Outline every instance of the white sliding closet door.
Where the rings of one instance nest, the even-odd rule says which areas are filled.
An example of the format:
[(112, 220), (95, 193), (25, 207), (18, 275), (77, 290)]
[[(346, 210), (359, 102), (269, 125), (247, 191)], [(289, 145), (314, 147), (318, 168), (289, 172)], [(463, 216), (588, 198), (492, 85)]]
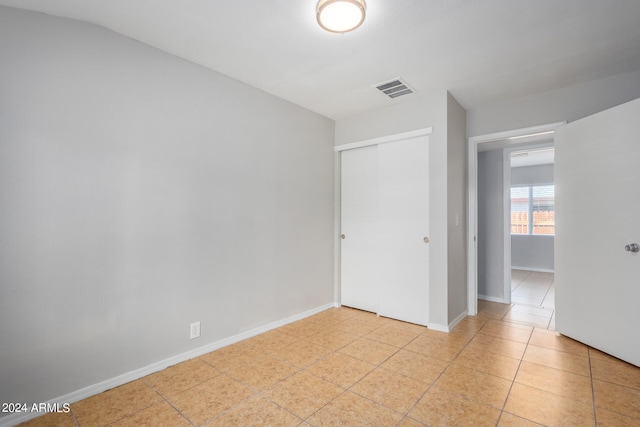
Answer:
[(342, 235), (341, 254), (341, 300), (343, 305), (374, 312), (378, 311), (378, 289), (373, 287), (377, 285), (377, 272), (378, 248), (376, 240), (378, 221), (377, 174), (377, 145), (342, 152), (341, 161), (342, 165), (341, 212)]
[(424, 325), (428, 323), (429, 261), (429, 245), (423, 240), (429, 233), (428, 136), (342, 151), (342, 182), (341, 225), (344, 238), (341, 247), (341, 284), (342, 304), (374, 312), (389, 317)]
[(378, 279), (380, 283), (380, 300), (378, 313), (384, 316), (424, 325), (428, 323), (429, 269), (429, 244), (423, 240), (429, 235), (429, 193), (428, 136), (398, 142), (379, 145), (378, 180), (379, 210), (379, 235), (380, 255)]

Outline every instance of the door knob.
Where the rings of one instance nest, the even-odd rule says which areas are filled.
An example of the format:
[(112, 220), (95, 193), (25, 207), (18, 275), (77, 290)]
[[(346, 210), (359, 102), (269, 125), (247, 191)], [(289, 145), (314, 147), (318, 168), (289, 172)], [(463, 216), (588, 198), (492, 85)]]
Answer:
[(346, 235), (345, 234), (341, 234), (341, 239), (345, 240), (344, 239), (346, 238)]
[(633, 252), (635, 253), (640, 252), (640, 245), (637, 243), (632, 243), (625, 246), (625, 250), (629, 252)]
[(428, 237), (424, 237), (423, 239), (424, 243), (429, 243), (429, 241), (430, 241)]

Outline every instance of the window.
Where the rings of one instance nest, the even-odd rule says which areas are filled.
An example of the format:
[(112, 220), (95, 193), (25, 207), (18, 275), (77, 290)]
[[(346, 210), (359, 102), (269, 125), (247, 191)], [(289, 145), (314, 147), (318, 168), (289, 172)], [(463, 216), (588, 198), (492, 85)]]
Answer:
[(520, 186), (511, 188), (511, 234), (522, 235), (555, 235), (554, 200), (554, 185), (545, 185), (543, 186)]

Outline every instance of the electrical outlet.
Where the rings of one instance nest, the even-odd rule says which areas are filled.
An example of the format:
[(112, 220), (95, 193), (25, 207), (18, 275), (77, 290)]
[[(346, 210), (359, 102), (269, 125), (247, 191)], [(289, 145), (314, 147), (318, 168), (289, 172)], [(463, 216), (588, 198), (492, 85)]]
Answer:
[(190, 324), (190, 339), (194, 339), (195, 338), (200, 337), (200, 321), (198, 321)]

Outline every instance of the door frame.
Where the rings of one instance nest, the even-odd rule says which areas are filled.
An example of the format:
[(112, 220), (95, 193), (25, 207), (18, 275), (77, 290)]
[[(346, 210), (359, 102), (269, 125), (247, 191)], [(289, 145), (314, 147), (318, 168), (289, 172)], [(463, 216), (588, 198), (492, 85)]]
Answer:
[[(468, 272), (467, 277), (468, 315), (477, 315), (477, 299), (478, 295), (477, 284), (477, 273), (478, 269), (477, 260), (477, 230), (478, 226), (477, 217), (477, 195), (478, 149), (481, 144), (494, 144), (490, 146), (496, 149), (529, 145), (540, 137), (553, 134), (558, 127), (565, 125), (566, 121), (541, 125), (470, 137), (468, 139), (468, 210), (467, 225), (468, 229), (467, 240), (467, 247), (468, 259), (467, 268)], [(510, 276), (511, 258), (511, 242), (507, 218), (507, 210), (504, 209), (505, 222), (504, 245), (504, 284), (505, 294), (511, 290)], [(510, 177), (510, 170), (506, 171), (507, 166), (505, 161), (505, 167), (503, 171), (503, 177)], [(484, 145), (484, 149), (490, 145)]]
[(376, 145), (395, 142), (423, 136), (429, 136), (433, 130), (431, 126), (410, 131), (369, 139), (338, 145), (333, 147), (334, 153), (334, 249), (334, 307), (341, 307), (341, 241), (340, 237), (341, 233), (341, 152), (347, 150)]

